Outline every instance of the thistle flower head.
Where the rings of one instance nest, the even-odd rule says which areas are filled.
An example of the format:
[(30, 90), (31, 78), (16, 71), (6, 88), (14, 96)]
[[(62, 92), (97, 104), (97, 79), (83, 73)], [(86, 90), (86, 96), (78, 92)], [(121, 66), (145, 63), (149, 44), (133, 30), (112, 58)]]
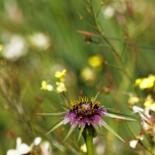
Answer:
[(67, 124), (69, 121), (71, 124), (71, 128), (73, 128), (78, 125), (79, 129), (82, 125), (85, 128), (86, 125), (90, 126), (91, 125), (99, 125), (97, 126), (105, 125), (105, 123), (103, 119), (100, 117), (105, 116), (107, 116), (107, 114), (105, 114), (105, 110), (104, 110), (103, 106), (101, 106), (100, 102), (96, 101), (94, 102), (92, 97), (90, 102), (87, 97), (84, 98), (80, 97), (79, 100), (71, 101), (68, 112), (66, 112), (66, 115), (64, 119), (64, 124)]

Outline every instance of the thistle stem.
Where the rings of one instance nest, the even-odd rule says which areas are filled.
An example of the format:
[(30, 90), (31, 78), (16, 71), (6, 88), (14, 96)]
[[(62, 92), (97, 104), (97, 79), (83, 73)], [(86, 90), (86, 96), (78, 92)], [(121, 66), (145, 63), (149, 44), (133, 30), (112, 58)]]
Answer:
[(88, 128), (87, 126), (84, 130), (83, 135), (86, 143), (87, 149), (87, 154), (90, 155), (94, 155), (93, 142), (94, 129), (90, 126)]

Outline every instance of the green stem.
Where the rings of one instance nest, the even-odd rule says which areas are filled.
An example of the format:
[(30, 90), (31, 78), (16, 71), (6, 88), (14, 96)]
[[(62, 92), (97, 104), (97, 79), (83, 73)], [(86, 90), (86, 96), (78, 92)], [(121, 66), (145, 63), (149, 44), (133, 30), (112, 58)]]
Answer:
[(86, 127), (83, 132), (83, 135), (86, 143), (87, 149), (87, 154), (90, 155), (94, 155), (93, 143), (93, 139), (94, 131), (93, 127), (89, 126), (90, 127)]
[(103, 39), (111, 49), (112, 52), (115, 57), (116, 60), (118, 64), (120, 64), (122, 68), (122, 70), (130, 81), (132, 82), (132, 79), (129, 74), (127, 68), (126, 70), (125, 65), (122, 59), (122, 58), (115, 48), (113, 46), (109, 40), (105, 37), (99, 25), (98, 24), (96, 17), (96, 14), (94, 10), (93, 6), (92, 2), (93, 4), (92, 0), (90, 1), (91, 0), (87, 1), (89, 2), (92, 12), (95, 26), (96, 26), (98, 32), (102, 37)]

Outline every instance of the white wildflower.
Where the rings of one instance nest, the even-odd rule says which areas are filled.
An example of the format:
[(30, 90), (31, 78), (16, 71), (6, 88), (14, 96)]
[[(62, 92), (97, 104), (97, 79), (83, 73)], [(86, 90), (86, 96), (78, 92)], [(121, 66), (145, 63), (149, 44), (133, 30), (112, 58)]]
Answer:
[(86, 153), (87, 151), (87, 149), (86, 144), (83, 144), (83, 146), (82, 144), (80, 148), (82, 152)]
[(129, 142), (129, 146), (132, 148), (136, 148), (136, 146), (138, 142), (138, 140), (132, 140)]
[(47, 50), (49, 48), (50, 44), (50, 40), (48, 36), (41, 32), (36, 32), (38, 33), (35, 33), (29, 36), (28, 38), (31, 44), (37, 48), (43, 50)]
[(52, 155), (52, 149), (49, 142), (46, 141), (42, 143), (40, 147), (41, 147), (41, 149), (42, 155)]
[(27, 53), (27, 44), (25, 40), (22, 36), (18, 35), (12, 35), (11, 37), (10, 35), (9, 42), (5, 45), (4, 46), (2, 53), (2, 54), (5, 58), (13, 60), (17, 60), (19, 58), (23, 56)]
[(29, 153), (31, 149), (31, 147), (24, 143), (23, 144), (21, 138), (18, 137), (16, 141), (16, 149), (11, 149), (7, 151), (7, 155), (20, 155)]
[(107, 6), (104, 10), (103, 15), (104, 13), (104, 17), (108, 19), (113, 17), (114, 15), (115, 10), (114, 9), (112, 6)]
[(24, 143), (22, 143), (22, 141), (20, 137), (18, 137), (16, 141), (16, 149), (11, 149), (7, 151), (7, 155), (21, 155), (30, 153), (34, 146), (36, 146), (40, 144), (41, 142), (41, 138), (40, 137), (36, 137), (33, 142), (30, 146)]

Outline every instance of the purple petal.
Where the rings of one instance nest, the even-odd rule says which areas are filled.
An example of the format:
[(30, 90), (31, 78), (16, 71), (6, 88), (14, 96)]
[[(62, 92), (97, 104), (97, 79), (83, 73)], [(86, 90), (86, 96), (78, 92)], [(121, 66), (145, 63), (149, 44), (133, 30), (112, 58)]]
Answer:
[(101, 128), (101, 125), (105, 125), (105, 123), (103, 119), (98, 115), (94, 115), (93, 117), (97, 125), (98, 124)]
[(65, 119), (64, 120), (64, 124), (66, 124), (71, 120), (67, 118)]

